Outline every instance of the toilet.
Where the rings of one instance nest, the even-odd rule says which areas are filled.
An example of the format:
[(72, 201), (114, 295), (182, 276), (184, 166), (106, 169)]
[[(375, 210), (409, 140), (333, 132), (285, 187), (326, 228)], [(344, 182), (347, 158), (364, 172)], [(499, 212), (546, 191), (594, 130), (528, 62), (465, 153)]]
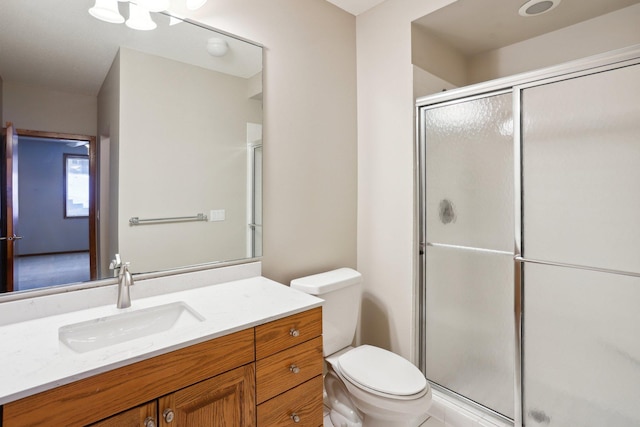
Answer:
[(324, 383), (327, 398), (326, 403), (330, 410), (330, 419), (335, 427), (417, 427), (428, 418), (427, 412), (431, 404), (432, 396), (431, 388), (420, 370), (407, 360), (392, 352), (371, 345), (351, 346), (357, 325), (362, 291), (362, 275), (351, 268), (341, 268), (332, 271), (291, 280), (291, 288), (317, 296), (325, 301), (323, 307), (323, 349), (327, 368)]

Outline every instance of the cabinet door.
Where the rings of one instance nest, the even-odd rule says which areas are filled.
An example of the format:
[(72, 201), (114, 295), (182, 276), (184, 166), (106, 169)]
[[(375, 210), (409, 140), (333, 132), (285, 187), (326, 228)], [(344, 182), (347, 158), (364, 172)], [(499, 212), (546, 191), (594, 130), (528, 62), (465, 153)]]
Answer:
[(156, 414), (157, 410), (156, 400), (147, 404), (144, 404), (90, 425), (92, 427), (153, 427), (157, 426)]
[(159, 427), (188, 427), (192, 426), (205, 427), (231, 427), (236, 426), (251, 427), (255, 426), (255, 369), (254, 364), (249, 364), (183, 389), (159, 399)]

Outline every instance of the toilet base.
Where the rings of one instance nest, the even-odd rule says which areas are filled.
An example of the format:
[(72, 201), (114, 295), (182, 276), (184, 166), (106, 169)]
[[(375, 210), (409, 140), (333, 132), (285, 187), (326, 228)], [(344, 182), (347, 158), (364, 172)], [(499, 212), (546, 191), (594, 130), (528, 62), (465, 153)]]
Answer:
[(422, 425), (429, 417), (428, 415), (424, 415), (410, 420), (400, 420), (376, 419), (370, 416), (365, 416), (363, 422), (363, 427), (418, 427)]
[[(325, 377), (324, 382), (327, 398), (326, 404), (331, 411), (330, 418), (335, 427), (418, 427), (429, 418), (427, 411), (431, 402), (431, 390), (422, 398), (414, 402), (407, 401), (387, 402), (395, 408), (381, 408), (379, 400), (373, 396), (369, 396), (375, 400), (371, 402), (362, 398), (363, 392), (349, 384), (345, 384), (344, 380), (329, 366), (328, 372)], [(409, 413), (416, 414), (412, 417)], [(394, 407), (399, 404), (402, 407)]]

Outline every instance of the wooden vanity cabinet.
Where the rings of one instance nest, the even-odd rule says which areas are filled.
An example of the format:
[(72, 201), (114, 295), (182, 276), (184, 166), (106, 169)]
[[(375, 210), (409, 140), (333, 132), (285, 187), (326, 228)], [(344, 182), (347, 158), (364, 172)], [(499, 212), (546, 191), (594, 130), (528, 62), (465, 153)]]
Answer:
[(91, 427), (127, 427), (131, 426), (152, 427), (157, 427), (157, 402), (154, 401), (147, 404), (142, 405), (123, 412), (96, 423), (91, 424)]
[(232, 426), (255, 426), (255, 402), (254, 395), (255, 375), (254, 364), (249, 364), (213, 378), (160, 398), (158, 407), (160, 427), (189, 427), (196, 426), (209, 427)]
[(91, 425), (93, 427), (181, 427), (189, 426), (208, 427), (233, 426), (255, 426), (255, 405), (252, 397), (255, 383), (253, 364), (249, 364), (162, 397), (149, 403), (123, 412)]
[(138, 427), (237, 427), (322, 426), (322, 332), (321, 307), (218, 338), (112, 370), (5, 404), (0, 410), (1, 420), (0, 427), (45, 426)]
[[(229, 412), (236, 411), (235, 405), (242, 399), (241, 406), (250, 412), (247, 426), (254, 426), (255, 421), (254, 332), (252, 328), (154, 357), (30, 396), (4, 405), (2, 427), (45, 426), (83, 426), (107, 419), (115, 414), (129, 420), (132, 415), (125, 412), (174, 394), (178, 395), (193, 386), (195, 391), (202, 381), (211, 379), (210, 387), (226, 391), (227, 395), (221, 398), (229, 401)], [(237, 369), (246, 376), (242, 391), (228, 400), (230, 381), (224, 374)], [(184, 395), (180, 394), (177, 399), (178, 403), (187, 405)], [(158, 405), (158, 413), (166, 410)], [(177, 413), (181, 414), (185, 409), (179, 409)], [(156, 417), (156, 425), (162, 425)], [(130, 424), (114, 424), (125, 427)], [(246, 364), (249, 369), (242, 369)]]
[(323, 425), (323, 383), (322, 378), (323, 364), (321, 307), (256, 327), (256, 383), (257, 427), (305, 426), (318, 427)]

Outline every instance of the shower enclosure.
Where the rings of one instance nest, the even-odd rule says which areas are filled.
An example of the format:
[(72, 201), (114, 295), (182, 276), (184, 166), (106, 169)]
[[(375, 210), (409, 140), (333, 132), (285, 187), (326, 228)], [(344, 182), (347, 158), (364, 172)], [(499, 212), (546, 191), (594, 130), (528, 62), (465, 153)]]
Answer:
[(419, 328), (420, 367), (435, 388), (523, 426), (640, 426), (640, 46), (560, 66), (434, 95), (417, 100), (420, 259), (420, 293)]

